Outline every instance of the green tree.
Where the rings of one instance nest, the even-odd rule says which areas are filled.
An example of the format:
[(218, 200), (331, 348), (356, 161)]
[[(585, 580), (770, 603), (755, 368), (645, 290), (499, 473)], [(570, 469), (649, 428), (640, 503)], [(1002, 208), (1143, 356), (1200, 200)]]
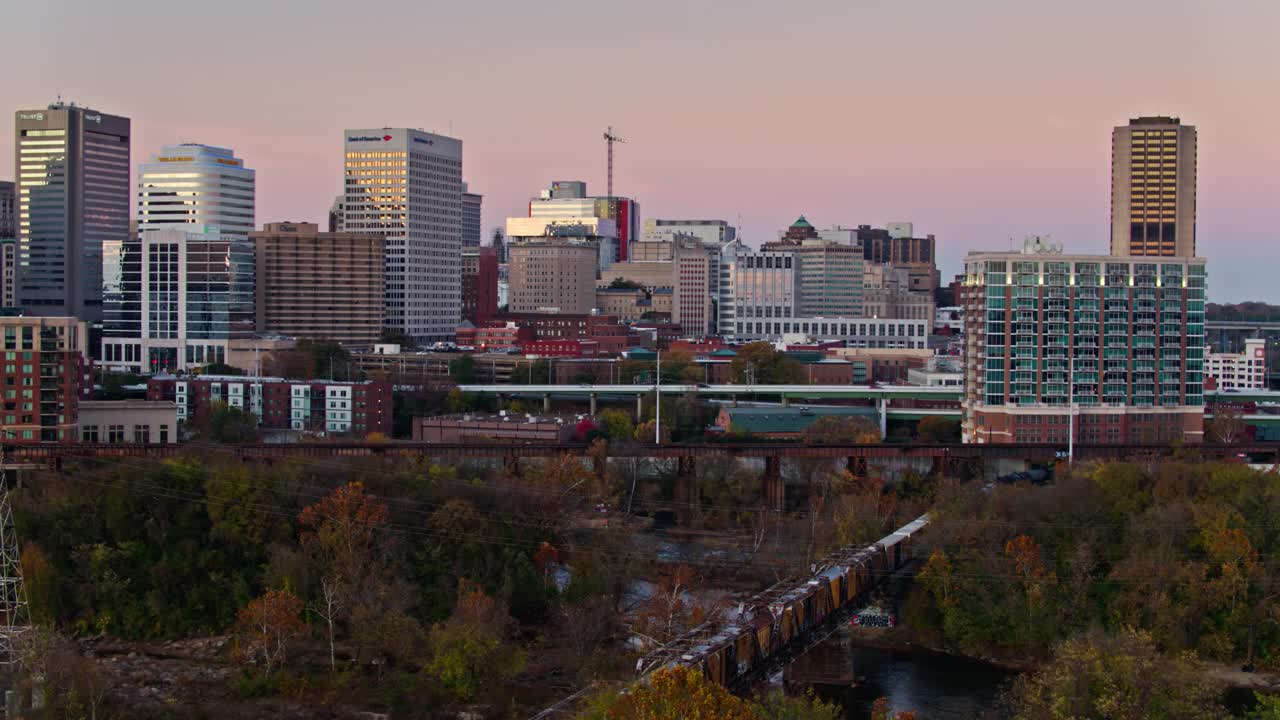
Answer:
[(805, 382), (806, 377), (803, 368), (797, 361), (778, 351), (768, 342), (759, 341), (746, 344), (739, 348), (737, 355), (730, 364), (731, 375), (734, 383), (771, 384), (797, 384)]
[(1203, 669), (1191, 655), (1162, 655), (1147, 633), (1125, 629), (1113, 637), (1094, 634), (1069, 640), (1058, 647), (1051, 661), (1035, 672), (1019, 677), (1011, 691), (1011, 704), (1017, 718), (1031, 720), (1046, 718), (1106, 718), (1114, 720), (1143, 720), (1149, 718), (1166, 718), (1172, 720), (1206, 720), (1223, 717), (1224, 711), (1218, 703), (1219, 689), (1209, 681)]
[(476, 381), (476, 362), (474, 358), (471, 354), (466, 354), (449, 361), (449, 375), (453, 382), (459, 384), (474, 384)]
[(634, 426), (630, 416), (627, 412), (614, 408), (602, 410), (598, 415), (598, 419), (603, 430), (611, 440), (629, 440), (633, 438)]
[(204, 367), (203, 373), (209, 375), (241, 376), (245, 373), (240, 369), (225, 363), (210, 363)]
[(324, 340), (301, 340), (296, 347), (296, 351), (311, 355), (315, 375), (334, 380), (353, 380), (356, 368), (351, 364), (351, 354), (338, 343)]
[(1249, 720), (1280, 720), (1280, 695), (1254, 695), (1257, 699), (1258, 703), (1257, 707), (1247, 716)]
[(509, 679), (522, 670), (525, 662), (523, 653), (509, 646), (504, 639), (504, 631), (509, 621), (503, 607), (475, 586), (464, 582), (453, 616), (446, 622), (438, 624), (431, 629), (429, 639), (431, 658), (425, 669), (442, 684), (459, 701), (470, 701), (484, 685)]
[(785, 692), (777, 691), (768, 694), (757, 703), (759, 716), (765, 720), (839, 720), (844, 716), (839, 705), (823, 702), (811, 693), (799, 696), (788, 696)]
[(465, 395), (457, 388), (453, 388), (446, 397), (445, 404), (446, 411), (452, 414), (455, 414), (467, 411), (469, 404)]
[(932, 443), (950, 443), (959, 442), (961, 430), (959, 422), (946, 418), (934, 416), (929, 416), (918, 422), (917, 433), (921, 441)]
[(514, 368), (509, 379), (509, 384), (551, 384), (551, 370), (550, 363), (544, 359), (539, 359), (534, 361), (523, 361)]
[(257, 438), (257, 418), (251, 413), (240, 408), (216, 402), (210, 409), (205, 417), (194, 418), (191, 429), (198, 439), (228, 444), (254, 442)]

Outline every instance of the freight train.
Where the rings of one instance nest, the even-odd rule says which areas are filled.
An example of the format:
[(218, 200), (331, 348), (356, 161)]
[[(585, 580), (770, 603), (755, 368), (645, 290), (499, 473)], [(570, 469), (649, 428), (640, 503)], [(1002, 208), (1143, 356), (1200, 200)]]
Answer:
[(852, 610), (858, 599), (912, 559), (916, 544), (930, 522), (926, 514), (867, 547), (845, 547), (815, 564), (813, 574), (784, 581), (741, 603), (735, 611), (701, 625), (641, 658), (635, 667), (640, 678), (664, 667), (681, 666), (699, 669), (712, 681), (730, 688), (739, 687), (777, 667), (825, 637), (833, 627), (833, 619)]

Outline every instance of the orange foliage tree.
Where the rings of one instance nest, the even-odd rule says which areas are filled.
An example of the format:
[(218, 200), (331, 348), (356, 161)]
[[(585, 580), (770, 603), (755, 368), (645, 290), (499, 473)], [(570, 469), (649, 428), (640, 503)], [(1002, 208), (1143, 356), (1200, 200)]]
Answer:
[(316, 503), (304, 509), (299, 516), (300, 540), (304, 551), (318, 571), (321, 579), (321, 597), (315, 607), (318, 614), (325, 622), (330, 649), (331, 666), (334, 662), (335, 625), (343, 618), (350, 619), (355, 608), (376, 595), (379, 588), (385, 583), (392, 544), (387, 532), (389, 513), (387, 505), (377, 498), (366, 494), (362, 483), (352, 482), (336, 489)]
[(276, 666), (283, 666), (286, 660), (288, 642), (302, 634), (306, 626), (300, 616), (303, 608), (303, 603), (297, 596), (287, 590), (267, 592), (252, 601), (240, 611), (234, 631), (235, 642), (233, 656), (239, 664), (262, 664), (268, 676)]
[(682, 667), (673, 667), (659, 670), (652, 675), (648, 684), (638, 684), (622, 695), (610, 690), (596, 699), (583, 717), (616, 720), (666, 720), (670, 718), (681, 718), (687, 720), (758, 720), (763, 717), (756, 707), (706, 679), (702, 672)]

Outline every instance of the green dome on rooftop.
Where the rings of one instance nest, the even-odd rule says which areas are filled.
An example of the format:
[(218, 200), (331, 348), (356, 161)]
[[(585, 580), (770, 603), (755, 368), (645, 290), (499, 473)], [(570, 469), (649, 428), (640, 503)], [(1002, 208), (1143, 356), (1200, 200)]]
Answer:
[(812, 226), (806, 219), (802, 214), (791, 226), (792, 227), (811, 228)]

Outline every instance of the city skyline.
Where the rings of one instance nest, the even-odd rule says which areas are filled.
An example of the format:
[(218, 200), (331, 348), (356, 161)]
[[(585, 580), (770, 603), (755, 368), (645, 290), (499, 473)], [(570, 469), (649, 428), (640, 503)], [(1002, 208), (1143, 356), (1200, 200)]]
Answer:
[[(1173, 115), (1200, 129), (1197, 251), (1210, 263), (1211, 299), (1277, 301), (1267, 269), (1252, 259), (1280, 227), (1280, 149), (1270, 136), (1280, 114), (1280, 99), (1259, 91), (1274, 68), (1264, 33), (1280, 19), (1280, 7), (1256, 1), (1209, 9), (1186, 3), (1085, 3), (1056, 9), (991, 2), (955, 7), (940, 3), (908, 8), (848, 8), (825, 2), (799, 14), (766, 4), (744, 3), (732, 12), (663, 1), (624, 11), (573, 2), (530, 7), (426, 9), (392, 2), (385, 10), (406, 20), (386, 27), (377, 58), (352, 62), (348, 53), (295, 52), (312, 46), (350, 47), (343, 34), (350, 19), (338, 6), (320, 2), (306, 18), (238, 2), (193, 10), (143, 2), (110, 11), (120, 33), (102, 37), (88, 30), (107, 21), (104, 8), (63, 3), (20, 6), (0, 38), (21, 57), (38, 52), (37, 35), (19, 29), (63, 23), (81, 43), (16, 76), (0, 95), (11, 109), (45, 106), (57, 97), (132, 119), (135, 156), (143, 159), (169, 143), (198, 142), (234, 148), (259, 171), (259, 221), (323, 222), (340, 182), (344, 127), (422, 127), (464, 140), (469, 189), (484, 196), (484, 236), (523, 208), (531, 191), (555, 179), (584, 179), (594, 194), (605, 191), (605, 149), (599, 133), (609, 125), (631, 142), (615, 149), (615, 193), (638, 199), (645, 217), (707, 217), (742, 223), (742, 238), (756, 248), (803, 213), (819, 227), (911, 221), (921, 234), (936, 234), (944, 280), (958, 272), (967, 251), (1004, 249), (1027, 233), (1050, 234), (1074, 253), (1106, 252), (1109, 243), (1110, 129), (1141, 115)], [(269, 47), (268, 53), (227, 53), (169, 68), (149, 61), (157, 53), (214, 37), (235, 47)], [(577, 29), (584, 60), (535, 72), (527, 59), (547, 52), (546, 36)], [(561, 113), (525, 112), (550, 101), (542, 82), (553, 72), (569, 73), (582, 89)], [(1134, 23), (1155, 30), (1175, 52), (1161, 57), (1161, 72), (1134, 77), (1149, 49), (1129, 38)], [(427, 44), (398, 42), (427, 19), (453, 27)], [(386, 94), (410, 69), (424, 69), (424, 90), (390, 99)], [(0, 134), (0, 166), (13, 168), (12, 132)], [(157, 38), (141, 29), (182, 22), (185, 32)], [(207, 65), (206, 83), (166, 83)], [(305, 104), (311, 96), (330, 98), (331, 104)]]

